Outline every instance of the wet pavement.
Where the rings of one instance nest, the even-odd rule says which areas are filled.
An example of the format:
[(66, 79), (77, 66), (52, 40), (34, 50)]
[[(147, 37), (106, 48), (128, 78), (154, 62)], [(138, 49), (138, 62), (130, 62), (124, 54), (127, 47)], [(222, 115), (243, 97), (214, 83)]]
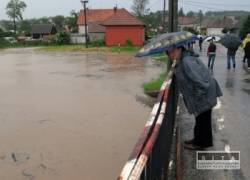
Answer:
[(150, 101), (143, 93), (142, 84), (159, 74), (165, 66), (151, 60), (141, 60), (135, 59), (130, 55), (120, 55), (96, 53), (87, 54), (79, 53), (46, 53), (27, 48), (28, 49), (12, 49), (0, 51), (0, 161), (0, 179), (7, 180), (80, 180), (115, 179), (119, 174), (131, 151), (152, 109), (147, 105)]
[[(192, 179), (195, 180), (215, 180), (219, 179), (245, 180), (250, 179), (250, 135), (250, 81), (250, 72), (242, 62), (243, 53), (239, 50), (236, 57), (236, 71), (226, 69), (226, 49), (217, 44), (218, 50), (215, 62), (213, 75), (218, 81), (223, 91), (223, 97), (219, 98), (219, 104), (214, 108), (213, 115), (213, 127), (214, 147), (207, 150), (224, 151), (240, 151), (241, 165), (241, 170), (196, 170), (196, 151), (184, 150), (182, 151), (183, 175), (184, 180)], [(194, 117), (189, 115), (182, 100), (180, 102), (181, 111), (180, 116), (181, 131), (182, 141), (193, 137)], [(206, 54), (207, 44), (204, 44), (204, 50), (200, 53), (200, 57), (207, 66), (207, 58)]]

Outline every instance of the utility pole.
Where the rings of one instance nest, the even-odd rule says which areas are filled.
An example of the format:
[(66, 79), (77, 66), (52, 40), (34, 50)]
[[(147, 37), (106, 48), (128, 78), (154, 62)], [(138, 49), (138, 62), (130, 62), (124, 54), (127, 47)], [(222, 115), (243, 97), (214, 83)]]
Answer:
[(163, 32), (166, 30), (166, 23), (165, 25), (166, 21), (166, 0), (164, 0), (163, 11), (163, 21), (162, 19)]
[(178, 30), (178, 0), (169, 0), (169, 21), (168, 32), (177, 32)]
[(88, 48), (88, 40), (87, 25), (88, 25), (87, 20), (86, 5), (87, 2), (88, 4), (88, 0), (81, 0), (82, 3), (84, 7), (84, 14), (85, 20), (84, 18), (85, 24), (85, 47)]

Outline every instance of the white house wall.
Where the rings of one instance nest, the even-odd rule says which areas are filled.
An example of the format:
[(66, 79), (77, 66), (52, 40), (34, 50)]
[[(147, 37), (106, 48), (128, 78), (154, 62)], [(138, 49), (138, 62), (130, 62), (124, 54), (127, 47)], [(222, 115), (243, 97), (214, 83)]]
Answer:
[[(85, 26), (79, 26), (79, 34), (85, 34)], [(88, 28), (87, 26), (87, 30), (88, 32)]]
[(207, 35), (222, 35), (223, 33), (222, 32), (223, 28), (207, 28)]
[(76, 34), (71, 34), (70, 39), (72, 44), (83, 44), (87, 41), (85, 41), (85, 36), (84, 35)]

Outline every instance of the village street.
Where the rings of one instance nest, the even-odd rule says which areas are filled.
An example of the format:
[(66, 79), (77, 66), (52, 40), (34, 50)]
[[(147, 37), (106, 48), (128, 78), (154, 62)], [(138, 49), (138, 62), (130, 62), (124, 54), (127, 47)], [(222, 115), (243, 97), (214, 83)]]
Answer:
[[(236, 58), (236, 70), (227, 70), (226, 50), (222, 45), (217, 44), (218, 49), (215, 62), (213, 75), (218, 81), (223, 92), (223, 97), (219, 98), (219, 103), (214, 109), (213, 119), (214, 147), (207, 150), (220, 151), (240, 151), (241, 163), (241, 170), (196, 170), (196, 151), (183, 150), (184, 180), (192, 179), (194, 180), (207, 179), (226, 179), (243, 180), (250, 179), (249, 165), (250, 161), (248, 158), (250, 155), (250, 133), (249, 129), (250, 125), (250, 113), (249, 109), (250, 95), (250, 72), (246, 69), (247, 64), (243, 65), (242, 60), (243, 54), (239, 49)], [(193, 135), (194, 117), (188, 114), (184, 106), (183, 102), (180, 103), (182, 111), (181, 112), (180, 117), (182, 140), (190, 139)], [(200, 57), (207, 66), (207, 57), (206, 52), (208, 43), (203, 45), (203, 50), (200, 54)]]

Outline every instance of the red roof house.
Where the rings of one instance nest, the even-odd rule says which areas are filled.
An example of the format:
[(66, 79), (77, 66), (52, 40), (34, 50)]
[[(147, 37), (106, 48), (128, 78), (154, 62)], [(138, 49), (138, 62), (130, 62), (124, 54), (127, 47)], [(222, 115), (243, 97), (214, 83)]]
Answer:
[(105, 39), (106, 45), (111, 46), (120, 44), (121, 45), (125, 45), (128, 40), (133, 41), (131, 42), (135, 45), (142, 45), (144, 44), (145, 36), (145, 32), (144, 23), (138, 19), (126, 10), (124, 9), (120, 9), (122, 10), (118, 11), (112, 16), (106, 20), (102, 23), (106, 28), (106, 35)]
[[(89, 34), (98, 33), (104, 33), (104, 37), (105, 39), (106, 45), (111, 46), (121, 45), (125, 45), (128, 40), (132, 41), (133, 45), (143, 45), (144, 41), (145, 32), (144, 27), (144, 23), (139, 20), (124, 8), (120, 9), (115, 8), (113, 9), (97, 9), (87, 10), (87, 18), (88, 32)], [(78, 20), (79, 32), (83, 31), (85, 24), (84, 15), (84, 11), (81, 11)]]

